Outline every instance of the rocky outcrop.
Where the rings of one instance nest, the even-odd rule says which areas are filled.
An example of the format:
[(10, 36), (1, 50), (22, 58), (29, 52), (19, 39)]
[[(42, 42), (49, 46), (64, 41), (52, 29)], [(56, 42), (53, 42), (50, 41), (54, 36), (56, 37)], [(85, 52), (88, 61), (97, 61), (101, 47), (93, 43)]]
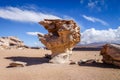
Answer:
[(108, 44), (104, 45), (101, 51), (101, 55), (103, 56), (103, 59), (102, 59), (104, 63), (113, 64), (120, 67), (120, 45), (114, 44)]
[(19, 48), (27, 48), (26, 44), (25, 46), (23, 42), (23, 41), (20, 40), (16, 37), (11, 36), (7, 37), (0, 37), (0, 49), (6, 49), (17, 48), (21, 49)]
[(47, 48), (51, 50), (52, 54), (51, 58), (52, 56), (52, 58), (50, 62), (55, 63), (65, 63), (69, 62), (69, 58), (72, 53), (72, 50), (75, 45), (80, 42), (80, 29), (77, 25), (73, 20), (58, 20), (60, 19), (52, 20), (46, 19), (43, 21), (39, 22), (39, 24), (43, 25), (46, 30), (48, 30), (48, 34), (38, 34), (39, 39)]

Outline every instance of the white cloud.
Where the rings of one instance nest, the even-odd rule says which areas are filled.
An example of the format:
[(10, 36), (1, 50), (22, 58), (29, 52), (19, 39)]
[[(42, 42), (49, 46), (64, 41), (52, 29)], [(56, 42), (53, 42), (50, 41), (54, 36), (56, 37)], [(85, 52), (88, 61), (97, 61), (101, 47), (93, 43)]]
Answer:
[(43, 33), (37, 32), (26, 32), (26, 34), (34, 36), (37, 36), (37, 34), (42, 34), (43, 36)]
[(88, 5), (88, 7), (92, 8), (96, 7), (96, 6), (95, 2), (89, 2)]
[[(81, 42), (79, 43), (84, 44), (97, 43), (101, 42), (105, 42), (112, 43), (110, 42), (116, 43), (120, 43), (120, 25), (117, 29), (113, 29), (103, 30), (97, 30), (93, 28), (85, 30), (82, 34), (81, 32)], [(28, 35), (37, 36), (38, 33), (43, 34), (39, 32), (27, 32)]]
[(62, 19), (60, 17), (53, 15), (40, 12), (36, 12), (29, 10), (25, 10), (14, 7), (8, 7), (4, 8), (0, 8), (0, 18), (12, 20), (16, 21), (27, 22), (38, 22), (42, 20), (47, 18), (48, 19)]
[(82, 15), (83, 18), (89, 21), (94, 22), (98, 22), (102, 24), (103, 25), (107, 26), (109, 24), (103, 20), (102, 20), (98, 18), (88, 16), (84, 15)]
[(120, 25), (117, 29), (113, 29), (103, 30), (97, 30), (93, 28), (85, 30), (82, 34), (81, 32), (82, 37), (81, 38), (81, 42), (82, 44), (86, 44), (100, 42), (107, 42), (120, 43)]

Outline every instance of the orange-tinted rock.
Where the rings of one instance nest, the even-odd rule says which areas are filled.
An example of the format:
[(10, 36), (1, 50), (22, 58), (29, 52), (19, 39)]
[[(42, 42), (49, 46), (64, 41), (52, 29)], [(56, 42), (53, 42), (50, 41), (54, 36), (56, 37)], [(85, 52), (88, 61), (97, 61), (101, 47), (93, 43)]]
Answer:
[(80, 29), (77, 25), (73, 20), (62, 20), (56, 19), (58, 20), (52, 20), (46, 19), (43, 21), (39, 22), (40, 24), (44, 26), (47, 31), (48, 29), (48, 34), (42, 35), (43, 34), (38, 34), (39, 39), (46, 47), (52, 51), (52, 58), (51, 62), (56, 63), (64, 63), (70, 60), (69, 59), (70, 54), (72, 54), (72, 50), (75, 45), (80, 42)]

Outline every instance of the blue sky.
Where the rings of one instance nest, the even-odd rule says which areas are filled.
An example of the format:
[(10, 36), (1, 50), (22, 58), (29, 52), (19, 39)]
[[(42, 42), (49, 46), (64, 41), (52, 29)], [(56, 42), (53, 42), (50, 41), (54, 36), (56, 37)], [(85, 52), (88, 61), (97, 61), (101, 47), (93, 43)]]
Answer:
[(33, 46), (40, 46), (42, 45), (38, 40), (36, 33), (40, 32), (43, 33), (47, 33), (47, 32), (42, 26), (38, 24), (38, 22), (46, 18), (53, 19), (72, 19), (80, 26), (81, 30), (82, 38), (81, 43), (84, 44), (92, 43), (97, 42), (111, 42), (120, 43), (120, 9), (119, 0), (0, 0), (0, 37), (5, 36), (15, 36), (19, 38), (24, 41), (26, 45)]

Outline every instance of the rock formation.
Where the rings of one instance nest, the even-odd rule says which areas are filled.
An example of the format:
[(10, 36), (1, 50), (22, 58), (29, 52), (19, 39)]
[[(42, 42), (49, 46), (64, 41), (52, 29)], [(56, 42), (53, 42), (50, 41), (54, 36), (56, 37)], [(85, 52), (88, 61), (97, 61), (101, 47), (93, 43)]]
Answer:
[(61, 20), (57, 19), (53, 20), (46, 19), (43, 21), (39, 22), (39, 24), (43, 25), (45, 28), (46, 29), (48, 30), (48, 34), (42, 35), (44, 34), (38, 34), (39, 39), (47, 48), (51, 50), (52, 54), (51, 56), (52, 58), (50, 62), (55, 63), (65, 63), (69, 62), (69, 57), (72, 53), (72, 50), (75, 45), (80, 42), (80, 29), (77, 25), (73, 20)]
[(5, 49), (18, 48), (26, 48), (28, 47), (24, 45), (23, 41), (20, 40), (16, 37), (10, 36), (8, 37), (0, 37), (0, 49)]
[(103, 61), (104, 63), (113, 64), (120, 67), (120, 45), (114, 44), (107, 44), (105, 45), (104, 45), (101, 51), (101, 55), (103, 56)]

